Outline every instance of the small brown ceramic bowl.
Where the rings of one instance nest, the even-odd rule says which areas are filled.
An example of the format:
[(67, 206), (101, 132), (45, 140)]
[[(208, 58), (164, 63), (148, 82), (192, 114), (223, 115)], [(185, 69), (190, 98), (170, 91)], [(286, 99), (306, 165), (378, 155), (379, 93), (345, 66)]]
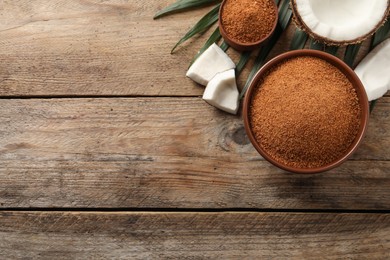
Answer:
[[(251, 82), (244, 99), (243, 112), (244, 123), (246, 132), (251, 142), (260, 155), (271, 163), (280, 168), (287, 171), (297, 173), (317, 173), (327, 171), (338, 166), (344, 162), (354, 153), (361, 142), (365, 133), (368, 121), (369, 113), (369, 104), (365, 90), (360, 80), (351, 68), (338, 58), (325, 52), (313, 50), (299, 50), (295, 51), (291, 51), (280, 55), (271, 60), (260, 69)], [(272, 158), (267, 151), (260, 146), (255, 137), (250, 124), (250, 107), (254, 92), (260, 83), (263, 77), (275, 66), (286, 60), (301, 56), (306, 56), (319, 58), (330, 63), (340, 70), (348, 79), (352, 84), (356, 91), (361, 112), (359, 129), (355, 138), (345, 153), (336, 160), (329, 164), (316, 168), (297, 168), (286, 165)]]
[(272, 4), (275, 9), (275, 18), (274, 23), (272, 29), (268, 35), (258, 41), (251, 43), (243, 43), (236, 40), (229, 36), (223, 26), (222, 14), (227, 0), (223, 0), (223, 1), (220, 6), (219, 13), (219, 29), (222, 36), (225, 41), (233, 48), (239, 51), (246, 51), (253, 50), (261, 46), (265, 43), (267, 42), (267, 41), (274, 32), (276, 28), (278, 21), (278, 10), (275, 1), (270, 0)]

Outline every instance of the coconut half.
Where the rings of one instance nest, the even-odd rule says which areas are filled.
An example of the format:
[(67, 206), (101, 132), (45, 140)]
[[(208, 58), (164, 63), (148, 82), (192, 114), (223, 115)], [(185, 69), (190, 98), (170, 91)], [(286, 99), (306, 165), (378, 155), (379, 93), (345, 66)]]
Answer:
[(316, 40), (331, 45), (344, 45), (358, 43), (363, 41), (375, 32), (386, 20), (389, 13), (390, 0), (292, 0), (292, 8), (297, 26), (303, 30)]

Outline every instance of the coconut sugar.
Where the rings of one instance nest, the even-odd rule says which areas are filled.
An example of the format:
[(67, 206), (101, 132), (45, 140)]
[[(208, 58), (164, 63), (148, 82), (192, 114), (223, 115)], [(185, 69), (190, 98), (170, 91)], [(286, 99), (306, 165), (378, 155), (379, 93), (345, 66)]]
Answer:
[(262, 78), (257, 88), (254, 90), (250, 105), (249, 118), (251, 129), (259, 145), (275, 160), (287, 166), (301, 168), (314, 168), (328, 165), (344, 155), (355, 139), (360, 126), (361, 110), (356, 92), (348, 78), (338, 69), (329, 63), (321, 59), (308, 56), (303, 56), (290, 59), (275, 66)]
[(241, 43), (252, 43), (257, 42), (266, 37), (272, 31), (276, 18), (276, 10), (274, 6), (273, 0), (227, 0), (221, 14), (221, 19), (222, 25), (228, 35), (235, 40)]

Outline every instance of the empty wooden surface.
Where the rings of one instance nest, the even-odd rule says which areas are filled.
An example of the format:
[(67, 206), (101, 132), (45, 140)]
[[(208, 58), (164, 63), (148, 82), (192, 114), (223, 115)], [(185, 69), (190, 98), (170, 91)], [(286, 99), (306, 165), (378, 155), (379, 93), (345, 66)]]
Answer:
[(184, 50), (178, 55), (171, 55), (170, 51), (173, 45), (207, 9), (184, 14), (180, 14), (157, 21), (152, 19), (155, 12), (173, 1), (168, 0), (158, 1), (132, 1), (112, 0), (108, 1), (92, 0), (51, 0), (50, 2), (43, 0), (2, 1), (0, 8), (0, 63), (8, 65), (0, 67), (2, 78), (0, 94), (5, 96), (60, 95), (201, 95), (202, 89), (183, 77), (188, 66), (189, 61), (202, 43), (197, 41), (197, 47)]
[(63, 259), (65, 254), (68, 258), (86, 259), (110, 258), (133, 259), (218, 259), (232, 259), (244, 257), (248, 259), (319, 259), (323, 258), (354, 259), (385, 259), (390, 257), (390, 251), (386, 250), (390, 247), (390, 214), (358, 214), (272, 213), (160, 213), (120, 213), (40, 212), (1, 212), (0, 217), (0, 234), (3, 238), (0, 249), (5, 258), (24, 257), (52, 259)]
[[(311, 175), (296, 175), (277, 169), (259, 156), (249, 142), (244, 130), (241, 115), (235, 116), (218, 111), (201, 100), (203, 88), (184, 77), (188, 64), (209, 34), (191, 40), (171, 55), (170, 50), (178, 40), (210, 7), (170, 16), (157, 21), (152, 19), (154, 13), (174, 1), (92, 0), (22, 0), (5, 1), (0, 5), (0, 258), (65, 258), (70, 259), (129, 258), (148, 259), (167, 258), (188, 259), (245, 257), (249, 259), (324, 258), (390, 259), (390, 95), (379, 100), (371, 117), (366, 137), (357, 152), (343, 165), (326, 173)], [(288, 50), (295, 25), (291, 25), (271, 52), (270, 57)], [(369, 41), (365, 41), (359, 53), (357, 62), (367, 53)], [(240, 89), (252, 63), (252, 59), (238, 80)], [(227, 51), (236, 62), (240, 55), (231, 49)]]

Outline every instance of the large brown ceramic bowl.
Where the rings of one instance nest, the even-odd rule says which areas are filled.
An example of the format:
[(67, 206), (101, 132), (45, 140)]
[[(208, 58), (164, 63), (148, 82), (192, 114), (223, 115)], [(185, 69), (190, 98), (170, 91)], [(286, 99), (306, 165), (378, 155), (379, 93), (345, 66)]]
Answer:
[[(243, 115), (246, 132), (251, 142), (260, 155), (276, 166), (287, 171), (297, 173), (317, 173), (326, 171), (338, 166), (348, 159), (356, 150), (361, 142), (366, 130), (369, 114), (369, 104), (365, 90), (360, 80), (351, 68), (342, 61), (334, 56), (321, 51), (311, 50), (299, 50), (297, 51), (291, 51), (280, 55), (276, 57), (263, 66), (255, 76), (249, 87), (244, 100)], [(316, 168), (297, 168), (286, 165), (272, 158), (267, 151), (260, 146), (253, 133), (250, 123), (250, 111), (249, 113), (252, 98), (254, 91), (258, 86), (261, 80), (266, 74), (268, 72), (278, 64), (289, 59), (300, 56), (307, 56), (316, 57), (326, 61), (338, 68), (349, 80), (355, 89), (357, 94), (361, 110), (360, 127), (354, 140), (345, 153), (336, 160), (329, 164)]]
[(275, 18), (274, 23), (272, 29), (269, 34), (268, 34), (263, 38), (258, 41), (251, 43), (243, 43), (236, 40), (229, 36), (226, 32), (222, 24), (222, 13), (224, 9), (227, 0), (223, 0), (223, 1), (220, 6), (219, 13), (219, 29), (222, 36), (225, 41), (233, 48), (240, 51), (246, 51), (253, 50), (261, 46), (267, 42), (267, 41), (274, 32), (276, 28), (278, 21), (278, 10), (276, 5), (274, 1), (271, 1), (275, 10)]

